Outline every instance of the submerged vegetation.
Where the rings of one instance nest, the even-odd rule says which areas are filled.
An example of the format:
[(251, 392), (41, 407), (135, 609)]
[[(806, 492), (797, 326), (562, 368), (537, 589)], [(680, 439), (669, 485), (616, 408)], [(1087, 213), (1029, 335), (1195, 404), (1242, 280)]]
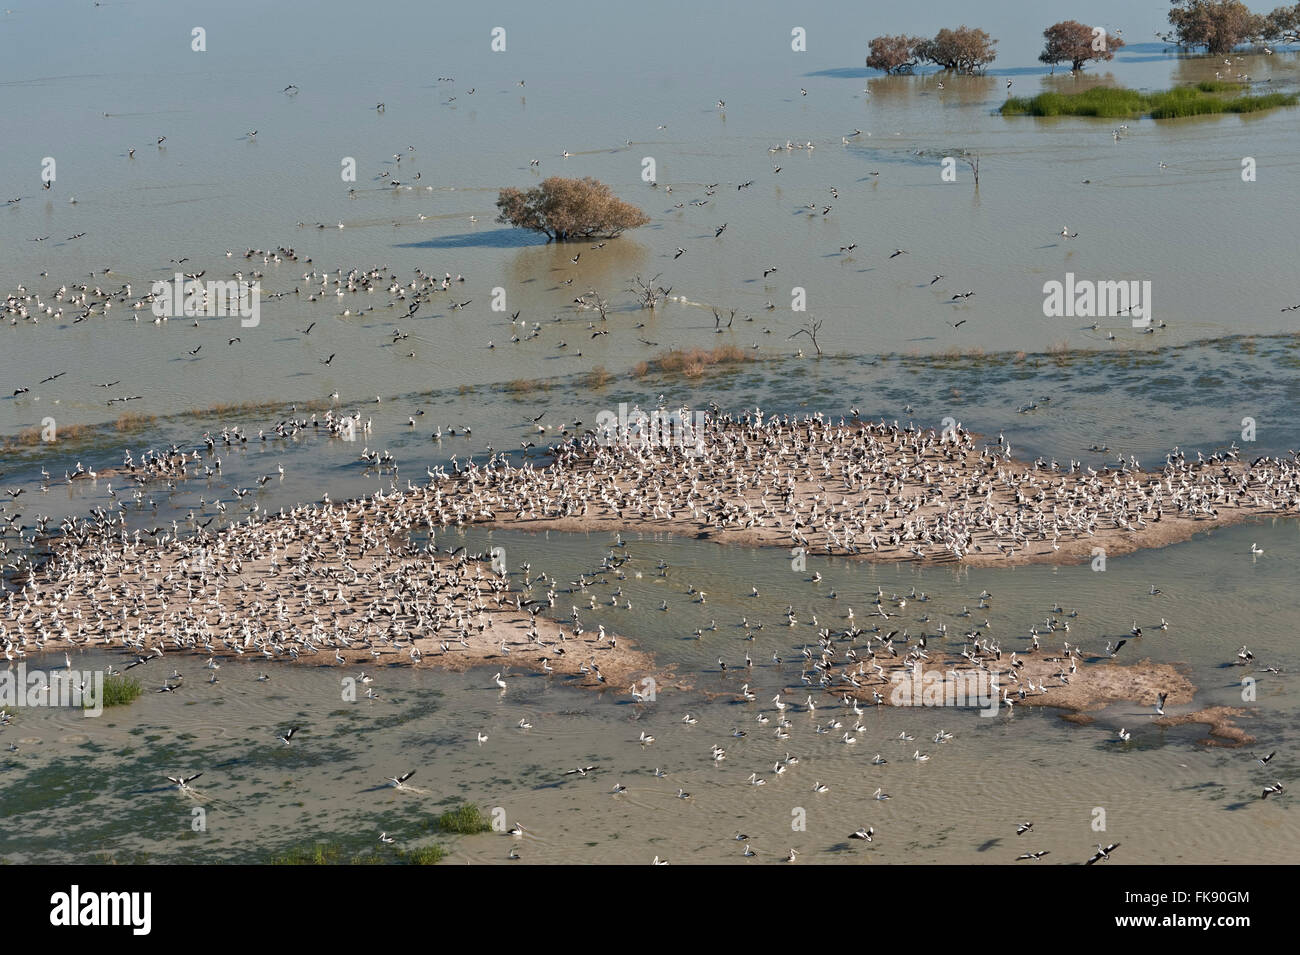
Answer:
[(751, 358), (744, 349), (733, 345), (725, 345), (710, 349), (699, 348), (685, 349), (673, 348), (651, 360), (639, 362), (633, 369), (633, 376), (640, 379), (652, 372), (667, 374), (679, 374), (687, 378), (701, 377), (708, 367), (748, 362)]
[(107, 707), (130, 704), (143, 694), (143, 687), (138, 679), (119, 674), (111, 675), (104, 679), (102, 706)]
[(1300, 99), (1298, 94), (1274, 93), (1251, 96), (1244, 84), (1207, 81), (1194, 85), (1149, 93), (1118, 87), (1098, 87), (1077, 93), (1046, 92), (1033, 97), (1010, 97), (1001, 107), (1001, 115), (1063, 116), (1089, 116), (1103, 118), (1138, 118), (1146, 116), (1157, 119), (1226, 113), (1244, 113), (1295, 105)]
[(269, 861), (270, 865), (290, 865), (305, 866), (398, 864), (411, 865), (435, 865), (447, 856), (448, 850), (440, 845), (435, 845), (383, 852), (378, 850), (365, 850), (349, 857), (345, 856), (342, 846), (337, 843), (317, 843), (312, 845), (296, 846), (272, 855)]
[(455, 809), (443, 813), (437, 821), (437, 829), (442, 832), (465, 835), (486, 832), (491, 830), (491, 825), (478, 806), (471, 803), (462, 803)]

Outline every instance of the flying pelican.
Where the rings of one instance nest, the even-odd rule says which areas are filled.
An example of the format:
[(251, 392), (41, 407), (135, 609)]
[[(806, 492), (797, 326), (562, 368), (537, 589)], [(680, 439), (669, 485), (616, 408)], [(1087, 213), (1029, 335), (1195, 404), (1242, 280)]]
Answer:
[(1119, 842), (1105, 847), (1097, 843), (1097, 852), (1084, 864), (1091, 865), (1103, 859), (1109, 859), (1109, 854), (1119, 846)]
[(412, 770), (400, 776), (394, 777), (387, 777), (387, 781), (391, 783), (395, 789), (401, 789), (405, 788), (404, 783), (413, 775), (414, 771)]

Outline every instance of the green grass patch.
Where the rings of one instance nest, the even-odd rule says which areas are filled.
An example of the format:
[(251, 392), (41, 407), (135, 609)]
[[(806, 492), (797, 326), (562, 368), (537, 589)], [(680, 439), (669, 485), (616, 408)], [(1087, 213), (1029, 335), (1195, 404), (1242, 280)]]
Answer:
[(271, 865), (332, 865), (339, 864), (342, 856), (342, 849), (336, 844), (331, 843), (308, 846), (296, 846), (272, 856), (270, 861)]
[(437, 829), (442, 832), (467, 835), (491, 831), (491, 825), (478, 806), (470, 803), (463, 803), (456, 808), (442, 814), (437, 821)]
[(412, 865), (434, 865), (440, 862), (447, 854), (447, 850), (442, 845), (434, 845), (408, 850), (399, 850), (397, 855), (404, 863)]
[(140, 681), (135, 678), (119, 674), (106, 677), (103, 688), (103, 706), (108, 707), (128, 704), (136, 700), (144, 692)]
[(408, 850), (400, 849), (391, 854), (376, 850), (364, 850), (350, 857), (346, 856), (342, 847), (337, 843), (317, 843), (310, 845), (296, 846), (272, 855), (270, 859), (270, 865), (304, 865), (315, 866), (396, 864), (415, 865), (435, 865), (447, 856), (448, 850), (440, 845), (425, 846)]
[(1132, 119), (1147, 116), (1158, 119), (1227, 113), (1247, 113), (1294, 105), (1300, 102), (1300, 94), (1272, 93), (1257, 96), (1246, 93), (1244, 84), (1215, 81), (1205, 81), (1195, 85), (1148, 93), (1124, 88), (1098, 87), (1077, 93), (1046, 92), (1033, 97), (1012, 97), (1003, 104), (1000, 110), (1003, 116), (1026, 115), (1046, 117), (1055, 116), (1083, 116)]

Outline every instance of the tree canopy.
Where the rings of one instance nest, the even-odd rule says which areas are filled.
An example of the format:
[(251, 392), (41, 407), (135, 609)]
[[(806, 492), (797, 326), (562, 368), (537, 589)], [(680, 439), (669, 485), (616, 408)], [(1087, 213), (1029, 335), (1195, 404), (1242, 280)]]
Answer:
[(995, 59), (997, 41), (991, 38), (987, 32), (962, 25), (956, 29), (941, 29), (933, 39), (920, 42), (913, 51), (920, 59), (933, 63), (944, 69), (965, 73), (977, 72)]
[(1109, 60), (1113, 58), (1115, 49), (1124, 46), (1124, 41), (1117, 36), (1112, 36), (1100, 30), (1074, 20), (1055, 23), (1044, 31), (1045, 47), (1039, 58), (1041, 62), (1049, 64), (1070, 62), (1072, 71), (1080, 71), (1088, 60)]
[(871, 40), (869, 54), (866, 60), (867, 67), (889, 73), (910, 73), (919, 61), (919, 57), (912, 51), (924, 41), (922, 38), (903, 35), (894, 36), (879, 36)]
[(931, 39), (901, 35), (879, 36), (872, 40), (866, 66), (889, 73), (909, 73), (920, 62), (933, 63), (942, 69), (965, 73), (977, 72), (996, 58), (996, 42), (983, 30), (969, 28), (963, 25), (955, 29), (943, 29)]
[(1268, 14), (1255, 14), (1240, 0), (1175, 0), (1168, 15), (1177, 43), (1185, 48), (1204, 47), (1209, 54), (1226, 54), (1243, 42), (1292, 39), (1300, 24), (1300, 2), (1292, 7), (1278, 7)]
[(598, 236), (614, 237), (626, 230), (646, 224), (651, 220), (638, 208), (615, 197), (609, 186), (590, 177), (580, 179), (551, 177), (526, 192), (512, 187), (501, 190), (497, 202), (499, 213), (496, 221), (544, 233), (551, 240), (585, 239)]

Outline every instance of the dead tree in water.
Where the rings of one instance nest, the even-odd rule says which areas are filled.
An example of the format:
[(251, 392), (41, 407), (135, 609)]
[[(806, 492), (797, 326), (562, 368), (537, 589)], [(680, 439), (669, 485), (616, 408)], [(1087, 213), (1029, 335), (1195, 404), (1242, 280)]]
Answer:
[(823, 354), (821, 349), (817, 341), (817, 335), (823, 323), (822, 321), (809, 318), (806, 326), (789, 336), (787, 340), (792, 339), (802, 334), (808, 335), (816, 350), (819, 357)]
[(666, 288), (655, 285), (662, 273), (658, 273), (647, 282), (642, 280), (639, 274), (635, 277), (633, 287), (628, 290), (637, 295), (643, 308), (656, 309), (659, 301), (667, 297), (673, 287)]

